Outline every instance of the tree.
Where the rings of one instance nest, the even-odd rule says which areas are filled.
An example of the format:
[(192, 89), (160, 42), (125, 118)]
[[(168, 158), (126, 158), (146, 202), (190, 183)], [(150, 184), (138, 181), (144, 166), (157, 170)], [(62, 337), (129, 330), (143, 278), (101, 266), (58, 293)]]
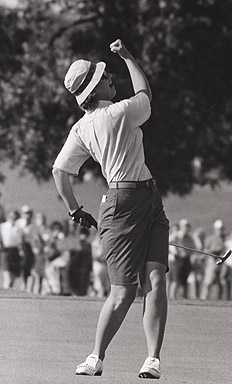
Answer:
[[(95, 61), (103, 60), (109, 63), (108, 68), (112, 73), (118, 92), (117, 99), (130, 96), (132, 91), (126, 68), (121, 60), (109, 51), (109, 43), (120, 37), (133, 53), (148, 76), (153, 92), (152, 115), (149, 121), (143, 126), (146, 160), (149, 167), (156, 178), (162, 193), (174, 192), (182, 194), (190, 192), (195, 183), (215, 183), (215, 169), (217, 179), (232, 179), (231, 149), (232, 145), (231, 122), (232, 84), (230, 73), (232, 65), (231, 45), (232, 23), (232, 4), (230, 0), (176, 0), (170, 1), (134, 0), (117, 0), (113, 1), (101, 0), (45, 0), (41, 1), (31, 0), (26, 2), (23, 8), (11, 10), (3, 9), (0, 16), (0, 40), (3, 53), (0, 58), (1, 113), (0, 118), (0, 156), (10, 158), (12, 166), (20, 164), (23, 169), (33, 173), (38, 180), (46, 180), (50, 177), (52, 164), (64, 141), (71, 126), (81, 115), (73, 97), (64, 89), (63, 80), (66, 71), (71, 61), (83, 57)], [(89, 166), (97, 176), (101, 173), (98, 165), (90, 160), (80, 171), (80, 180)]]

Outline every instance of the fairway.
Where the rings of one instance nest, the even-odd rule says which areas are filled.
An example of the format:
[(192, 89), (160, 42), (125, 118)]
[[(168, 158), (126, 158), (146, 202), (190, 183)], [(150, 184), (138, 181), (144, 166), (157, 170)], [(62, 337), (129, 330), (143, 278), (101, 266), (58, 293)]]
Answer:
[[(139, 299), (134, 303), (120, 331), (116, 336), (109, 348), (105, 362), (103, 376), (97, 377), (75, 376), (75, 368), (92, 349), (97, 318), (102, 305), (101, 301), (68, 297), (48, 297), (42, 298), (16, 291), (6, 292), (2, 290), (0, 294), (0, 312), (1, 316), (0, 339), (0, 362), (1, 384), (44, 384), (48, 383), (61, 384), (87, 383), (122, 384), (143, 383), (144, 379), (137, 378), (137, 374), (146, 355), (146, 348), (141, 319), (142, 303)], [(232, 348), (231, 336), (232, 322), (232, 307), (230, 302), (201, 302), (179, 301), (170, 303), (168, 320), (161, 361), (162, 376), (158, 383), (177, 384), (232, 384), (231, 366)], [(155, 382), (148, 379), (145, 383)]]

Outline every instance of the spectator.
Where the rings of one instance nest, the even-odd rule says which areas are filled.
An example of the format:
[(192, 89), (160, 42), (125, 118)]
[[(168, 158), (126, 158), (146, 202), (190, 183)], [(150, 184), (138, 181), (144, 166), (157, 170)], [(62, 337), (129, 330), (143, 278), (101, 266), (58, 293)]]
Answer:
[[(227, 300), (232, 300), (232, 257), (229, 257), (225, 262), (226, 267), (227, 265), (227, 277), (226, 286), (227, 290), (226, 297)], [(228, 251), (232, 249), (232, 232), (228, 237), (225, 242), (226, 251)]]
[(23, 251), (22, 268), (22, 289), (27, 290), (25, 291), (31, 292), (33, 285), (33, 277), (31, 274), (31, 272), (35, 262), (35, 256), (33, 250), (33, 243), (35, 239), (38, 235), (38, 231), (33, 221), (33, 211), (28, 205), (24, 205), (21, 210), (21, 217), (17, 221), (17, 225), (22, 229), (23, 233), (23, 243), (22, 247)]
[[(0, 202), (0, 224), (5, 222), (6, 220), (5, 214), (5, 210), (2, 204)], [(0, 248), (0, 268), (1, 266), (1, 261), (2, 263), (1, 259), (4, 258), (4, 255), (1, 255), (2, 251), (1, 253), (1, 246)], [(0, 199), (1, 197), (1, 191), (0, 193)]]
[(45, 276), (48, 282), (49, 291), (47, 292), (52, 294), (57, 295), (61, 294), (61, 289), (60, 268), (67, 266), (67, 254), (65, 254), (63, 258), (61, 257), (63, 253), (64, 249), (64, 238), (65, 238), (62, 224), (58, 221), (53, 221), (50, 226), (50, 236), (45, 248), (45, 251), (47, 256), (47, 260), (45, 270)]
[[(2, 204), (0, 202), (0, 224), (6, 221), (6, 219), (5, 210)], [(0, 199), (1, 197), (1, 191), (0, 193)]]
[[(179, 276), (179, 264), (177, 258), (177, 248), (171, 245), (170, 247), (169, 245), (169, 272), (167, 275), (167, 285), (168, 295), (169, 299), (175, 299), (176, 297), (177, 290), (179, 279), (178, 274)], [(179, 232), (179, 223), (172, 225), (171, 229), (170, 227), (169, 241), (175, 243), (177, 240)]]
[(91, 243), (92, 257), (92, 264), (93, 272), (92, 276), (93, 280), (93, 290), (96, 296), (100, 298), (103, 298), (107, 296), (110, 290), (110, 283), (108, 274), (107, 269), (105, 257), (99, 235), (97, 232), (94, 238)]
[[(189, 298), (191, 299), (195, 299), (200, 298), (200, 294), (202, 286), (203, 279), (205, 267), (205, 262), (206, 256), (202, 254), (202, 255), (198, 253), (192, 253), (190, 257), (191, 266), (191, 270), (190, 274), (188, 278), (189, 288), (190, 286), (189, 293)], [(195, 245), (196, 249), (200, 251), (204, 251), (206, 234), (204, 230), (200, 227), (193, 232), (193, 238)]]
[(42, 293), (43, 283), (45, 276), (44, 269), (45, 271), (45, 264), (46, 260), (45, 251), (45, 243), (41, 235), (39, 233), (34, 240), (33, 243), (33, 247), (32, 249), (34, 254), (35, 260), (34, 264), (31, 270), (31, 281), (32, 279), (30, 290), (31, 288), (31, 292), (39, 294)]
[(23, 239), (23, 233), (21, 229), (17, 227), (16, 222), (18, 218), (18, 211), (10, 211), (5, 222), (0, 224), (0, 241), (2, 252), (2, 258), (3, 280), (3, 288), (7, 289), (13, 287), (16, 278), (20, 276), (21, 270), (21, 258), (20, 253), (22, 245)]
[[(216, 297), (220, 299), (224, 296), (226, 283), (225, 277), (227, 268), (223, 262), (219, 269), (213, 257), (208, 257), (206, 258), (204, 275), (202, 288), (201, 295), (201, 299), (204, 300), (210, 298), (211, 290), (212, 287), (215, 282), (217, 283), (218, 292)], [(205, 247), (205, 251), (220, 256), (225, 252), (225, 238), (226, 240), (224, 224), (221, 220), (216, 220), (214, 223), (213, 230), (214, 232), (206, 238)]]
[(35, 216), (35, 225), (37, 229), (35, 237), (33, 241), (33, 251), (35, 258), (35, 262), (33, 267), (31, 271), (31, 276), (32, 280), (31, 291), (35, 293), (43, 293), (43, 285), (46, 284), (45, 274), (46, 252), (45, 253), (46, 248), (46, 244), (49, 239), (49, 230), (46, 224), (46, 216), (42, 213), (37, 213)]
[[(191, 269), (190, 257), (193, 252), (186, 250), (182, 248), (176, 248), (176, 277), (177, 279), (175, 289), (173, 293), (173, 298), (177, 298), (179, 293), (181, 297), (188, 298), (188, 279)], [(178, 235), (176, 239), (177, 245), (183, 246), (191, 248), (196, 248), (191, 234), (191, 226), (188, 220), (182, 218), (179, 223), (179, 228)]]
[(49, 240), (50, 235), (50, 231), (47, 225), (47, 220), (46, 215), (40, 212), (38, 212), (35, 216), (35, 225), (37, 226), (38, 232), (42, 238), (45, 243)]
[(91, 247), (89, 239), (90, 233), (88, 229), (83, 227), (84, 228), (80, 228), (79, 237), (79, 243), (75, 253), (73, 253), (71, 257), (69, 273), (70, 279), (70, 286), (73, 294), (80, 296), (84, 296), (88, 294), (88, 290), (90, 286), (90, 280), (92, 269), (92, 258)]
[(70, 295), (72, 292), (72, 284), (73, 284), (70, 280), (70, 266), (72, 263), (72, 259), (73, 261), (76, 257), (77, 253), (77, 249), (79, 248), (79, 233), (77, 224), (71, 219), (70, 219), (66, 221), (66, 224), (65, 237), (63, 245), (64, 248), (62, 258), (66, 258), (66, 263), (64, 267), (60, 270), (61, 280), (61, 290), (63, 295)]

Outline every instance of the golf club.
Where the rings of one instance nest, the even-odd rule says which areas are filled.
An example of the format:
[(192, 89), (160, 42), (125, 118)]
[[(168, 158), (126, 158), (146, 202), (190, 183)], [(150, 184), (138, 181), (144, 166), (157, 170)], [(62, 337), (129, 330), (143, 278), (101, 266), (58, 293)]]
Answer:
[(203, 255), (211, 256), (215, 258), (219, 259), (216, 264), (219, 265), (223, 263), (231, 254), (231, 250), (227, 251), (224, 256), (220, 256), (206, 252), (195, 249), (188, 247), (180, 245), (170, 242), (169, 245), (188, 250), (193, 252), (196, 253), (205, 254)]

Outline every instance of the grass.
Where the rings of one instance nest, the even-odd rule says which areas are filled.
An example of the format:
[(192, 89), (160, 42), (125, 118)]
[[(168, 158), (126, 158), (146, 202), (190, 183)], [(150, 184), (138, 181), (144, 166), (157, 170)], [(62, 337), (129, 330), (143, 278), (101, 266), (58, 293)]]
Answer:
[[(86, 383), (117, 384), (122, 383), (131, 384), (141, 383), (141, 379), (137, 378), (138, 371), (146, 355), (146, 348), (142, 326), (142, 304), (140, 299), (133, 304), (125, 321), (109, 348), (104, 364), (103, 376), (99, 378), (75, 377), (75, 366), (82, 361), (92, 348), (98, 315), (102, 306), (102, 301), (69, 297), (50, 297), (42, 298), (38, 296), (26, 294), (15, 290), (9, 291), (0, 290), (0, 301), (1, 323), (0, 331), (1, 349), (0, 369), (1, 375), (1, 382), (5, 384), (63, 384)], [(232, 350), (230, 337), (232, 309), (231, 303), (199, 302), (180, 301), (170, 303), (166, 333), (162, 353), (162, 376), (158, 383), (179, 384), (228, 384), (232, 383), (231, 364), (231, 354)]]

